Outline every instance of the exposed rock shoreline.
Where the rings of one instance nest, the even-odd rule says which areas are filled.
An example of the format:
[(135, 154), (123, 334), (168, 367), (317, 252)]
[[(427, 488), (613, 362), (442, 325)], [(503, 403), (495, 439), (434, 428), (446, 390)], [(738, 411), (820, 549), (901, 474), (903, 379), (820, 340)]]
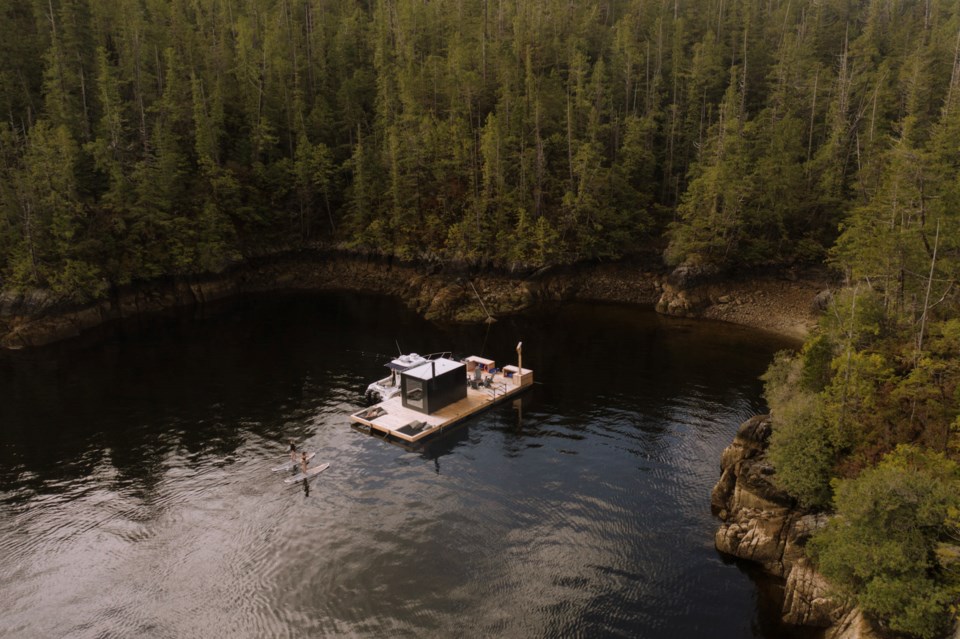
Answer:
[(43, 291), (0, 294), (0, 349), (16, 349), (43, 345), (80, 335), (84, 331), (111, 321), (213, 302), (248, 293), (297, 290), (312, 291), (346, 290), (395, 296), (427, 319), (469, 322), (484, 321), (488, 312), (495, 317), (520, 312), (538, 304), (574, 300), (596, 300), (650, 306), (667, 315), (724, 320), (801, 339), (816, 321), (815, 297), (826, 286), (823, 275), (798, 277), (790, 273), (725, 280), (678, 282), (677, 277), (656, 266), (629, 261), (548, 268), (530, 274), (445, 268), (434, 265), (401, 263), (380, 257), (336, 252), (304, 251), (250, 260), (219, 274), (200, 277), (169, 278), (113, 289), (108, 298), (87, 304), (76, 304)]
[(722, 521), (715, 538), (716, 548), (724, 553), (762, 565), (767, 572), (785, 580), (782, 619), (788, 624), (824, 628), (824, 639), (880, 639), (859, 610), (849, 603), (832, 597), (829, 585), (804, 555), (803, 548), (814, 532), (827, 523), (826, 515), (807, 512), (797, 506), (789, 496), (773, 484), (773, 469), (766, 458), (766, 449), (771, 430), (771, 416), (762, 415), (751, 418), (741, 426), (732, 444), (724, 450), (721, 460), (721, 477), (711, 493), (711, 506)]

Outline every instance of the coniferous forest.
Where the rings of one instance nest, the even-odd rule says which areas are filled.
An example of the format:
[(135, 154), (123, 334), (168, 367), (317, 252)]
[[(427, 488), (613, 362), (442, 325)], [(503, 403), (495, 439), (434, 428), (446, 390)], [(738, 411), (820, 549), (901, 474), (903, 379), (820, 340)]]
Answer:
[(960, 2), (952, 0), (618, 0), (585, 2), (541, 0), (5, 0), (0, 30), (0, 289), (42, 288), (81, 301), (105, 296), (112, 286), (164, 276), (217, 272), (248, 257), (300, 247), (338, 247), (414, 260), (531, 267), (660, 252), (668, 264), (727, 269), (826, 263), (847, 283), (800, 354), (779, 357), (767, 374), (767, 396), (776, 421), (770, 453), (780, 482), (803, 506), (839, 513), (807, 550), (826, 576), (883, 628), (916, 636), (937, 637), (953, 624), (960, 588), (956, 543), (960, 533), (960, 318)]

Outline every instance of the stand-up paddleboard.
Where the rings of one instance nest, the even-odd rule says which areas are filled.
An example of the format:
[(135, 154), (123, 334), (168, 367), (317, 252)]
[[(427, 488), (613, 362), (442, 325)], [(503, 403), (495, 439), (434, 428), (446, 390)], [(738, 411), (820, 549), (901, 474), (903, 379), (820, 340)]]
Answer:
[[(293, 468), (302, 464), (299, 456), (296, 463), (291, 461), (281, 466), (278, 466), (271, 469), (274, 472), (276, 472), (295, 469)], [(308, 462), (316, 456), (317, 452), (312, 452), (307, 454), (307, 460)]]
[(292, 484), (302, 480), (307, 480), (315, 476), (329, 467), (329, 463), (325, 463), (323, 464), (312, 468), (308, 468), (306, 473), (300, 473), (292, 477), (285, 479), (284, 482), (288, 484)]

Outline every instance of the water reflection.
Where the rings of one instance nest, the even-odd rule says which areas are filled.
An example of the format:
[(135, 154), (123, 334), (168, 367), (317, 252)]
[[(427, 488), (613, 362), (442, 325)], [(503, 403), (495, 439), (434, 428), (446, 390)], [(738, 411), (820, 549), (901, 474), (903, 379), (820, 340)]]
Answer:
[[(388, 299), (342, 295), (248, 300), (201, 322), (181, 321), (115, 333), (107, 343), (68, 345), (0, 358), (0, 588), (13, 604), (0, 614), (1, 633), (10, 636), (278, 636), (301, 635), (408, 636), (469, 634), (517, 636), (596, 635), (715, 637), (782, 636), (758, 604), (751, 580), (715, 553), (709, 498), (720, 454), (741, 421), (760, 408), (758, 375), (782, 341), (730, 327), (670, 321), (652, 314), (615, 306), (570, 306), (502, 320), (491, 327), (427, 325)], [(510, 364), (518, 340), (524, 341), (524, 365), (534, 369), (539, 383), (518, 401), (504, 403), (412, 451), (349, 429), (346, 416), (361, 404), (363, 389), (401, 344), (405, 350), (474, 352)], [(287, 486), (272, 468), (285, 459), (289, 438), (332, 466), (312, 481)]]
[(470, 441), (470, 423), (465, 423), (449, 430), (436, 438), (427, 440), (418, 446), (414, 446), (409, 450), (419, 450), (423, 458), (432, 462), (435, 474), (441, 474), (441, 458), (448, 455), (454, 454), (457, 449)]

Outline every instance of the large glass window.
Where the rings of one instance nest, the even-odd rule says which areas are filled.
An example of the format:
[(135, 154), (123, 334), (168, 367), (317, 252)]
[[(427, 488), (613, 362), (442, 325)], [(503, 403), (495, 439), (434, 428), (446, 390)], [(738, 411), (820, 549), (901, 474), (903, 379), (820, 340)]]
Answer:
[(408, 405), (422, 409), (424, 405), (423, 402), (423, 386), (422, 381), (407, 378), (406, 385), (406, 400)]

